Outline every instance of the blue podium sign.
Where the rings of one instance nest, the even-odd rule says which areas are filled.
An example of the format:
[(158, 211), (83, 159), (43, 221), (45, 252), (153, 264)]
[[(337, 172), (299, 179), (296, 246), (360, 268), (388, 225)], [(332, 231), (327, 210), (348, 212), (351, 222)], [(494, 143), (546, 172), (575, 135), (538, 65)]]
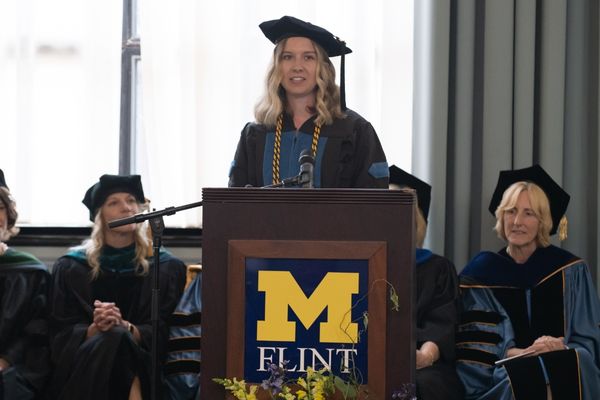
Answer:
[(351, 373), (350, 368), (356, 368), (364, 378), (364, 385), (368, 376), (368, 344), (365, 324), (368, 307), (369, 260), (246, 258), (245, 267), (245, 324), (244, 347), (244, 378), (251, 382), (260, 382), (269, 377), (269, 363), (282, 364), (286, 361), (287, 376), (293, 378), (305, 374), (308, 367), (318, 370), (325, 367), (342, 378)]
[(306, 374), (308, 368), (319, 370), (325, 368), (343, 379), (359, 380), (361, 387), (381, 386), (387, 350), (386, 333), (390, 310), (386, 258), (388, 252), (385, 242), (300, 241), (266, 240), (230, 240), (228, 244), (227, 350), (227, 376), (243, 379), (247, 382), (260, 383), (270, 377), (269, 364), (285, 365), (287, 378), (292, 379)]

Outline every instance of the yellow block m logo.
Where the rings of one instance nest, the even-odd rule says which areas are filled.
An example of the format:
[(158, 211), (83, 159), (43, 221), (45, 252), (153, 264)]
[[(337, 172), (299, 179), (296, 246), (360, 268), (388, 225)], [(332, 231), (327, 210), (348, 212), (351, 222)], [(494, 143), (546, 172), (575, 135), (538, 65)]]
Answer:
[(295, 341), (296, 323), (287, 319), (288, 313), (288, 306), (293, 310), (306, 329), (310, 327), (326, 307), (328, 309), (327, 321), (320, 323), (320, 342), (327, 343), (356, 343), (358, 339), (358, 324), (351, 321), (352, 295), (358, 293), (359, 273), (345, 273), (333, 272), (327, 273), (310, 297), (306, 297), (297, 282), (289, 271), (258, 271), (258, 290), (265, 293), (265, 321), (257, 321), (257, 341)]

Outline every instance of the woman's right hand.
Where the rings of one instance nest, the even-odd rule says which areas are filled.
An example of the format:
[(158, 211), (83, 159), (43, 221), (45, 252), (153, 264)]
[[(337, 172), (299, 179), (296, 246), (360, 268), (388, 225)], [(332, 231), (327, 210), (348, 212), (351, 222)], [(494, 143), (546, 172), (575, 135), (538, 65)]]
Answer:
[(548, 352), (567, 349), (564, 343), (564, 337), (542, 336), (535, 340), (532, 345), (524, 349), (518, 348), (512, 348), (507, 351), (506, 356), (510, 357), (518, 355), (522, 353), (528, 352), (532, 354), (529, 354), (525, 357), (536, 356)]
[(536, 355), (542, 354), (548, 352), (561, 350), (565, 350), (566, 346), (564, 343), (564, 337), (541, 336), (533, 342), (534, 343), (527, 349), (534, 350)]

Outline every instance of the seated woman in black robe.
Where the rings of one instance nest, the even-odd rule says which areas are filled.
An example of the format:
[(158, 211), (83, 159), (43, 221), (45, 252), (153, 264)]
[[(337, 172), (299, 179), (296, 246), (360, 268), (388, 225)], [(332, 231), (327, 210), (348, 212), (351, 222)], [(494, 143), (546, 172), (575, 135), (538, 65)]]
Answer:
[(90, 211), (90, 218), (94, 223), (91, 237), (59, 259), (52, 268), (51, 317), (54, 334), (51, 341), (52, 359), (55, 365), (50, 394), (53, 399), (107, 399), (150, 398), (150, 379), (152, 331), (151, 304), (153, 257), (158, 256), (160, 261), (159, 335), (158, 344), (160, 359), (164, 358), (168, 329), (166, 322), (176, 306), (184, 288), (186, 268), (182, 262), (163, 250), (157, 255), (153, 255), (145, 224), (131, 224), (113, 228), (108, 227), (106, 222), (131, 216), (141, 211), (146, 201), (139, 175), (122, 176), (104, 175), (86, 192), (83, 202)]
[(426, 233), (430, 198), (431, 186), (393, 165), (390, 169), (390, 190), (405, 187), (415, 189), (417, 196), (416, 221), (416, 264), (417, 300), (416, 337), (417, 341), (416, 368), (417, 398), (423, 400), (445, 400), (462, 399), (463, 389), (455, 369), (455, 332), (457, 321), (458, 280), (454, 265), (447, 259), (422, 248)]
[(49, 350), (47, 340), (47, 326), (46, 315), (49, 274), (46, 265), (30, 254), (13, 249), (4, 242), (17, 234), (19, 230), (15, 226), (18, 215), (15, 202), (10, 193), (5, 181), (3, 171), (0, 169), (0, 399), (33, 399), (42, 394), (49, 370)]
[(466, 400), (524, 400), (569, 399), (596, 400), (600, 397), (600, 302), (588, 266), (583, 259), (550, 243), (550, 236), (557, 232), (564, 238), (566, 233), (564, 216), (570, 197), (538, 164), (528, 168), (501, 171), (488, 209), (496, 218), (495, 232), (507, 245), (498, 252), (483, 251), (474, 257), (460, 274), (461, 312), (457, 336), (457, 369), (466, 391)]

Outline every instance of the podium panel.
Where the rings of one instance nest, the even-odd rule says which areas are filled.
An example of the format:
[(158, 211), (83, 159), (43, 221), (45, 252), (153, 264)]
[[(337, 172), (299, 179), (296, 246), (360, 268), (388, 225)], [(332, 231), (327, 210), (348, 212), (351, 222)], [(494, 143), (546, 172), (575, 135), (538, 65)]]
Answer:
[[(369, 189), (204, 189), (203, 266), (203, 319), (201, 397), (214, 399), (225, 398), (225, 390), (211, 378), (235, 377), (259, 384), (268, 377), (267, 364), (287, 360), (288, 378), (300, 376), (310, 367), (327, 366), (336, 375), (346, 379), (355, 371), (361, 376), (362, 389), (373, 399), (391, 398), (391, 393), (405, 383), (414, 383), (415, 348), (413, 327), (414, 195), (410, 192)], [(391, 287), (398, 296), (397, 309), (390, 297)]]

